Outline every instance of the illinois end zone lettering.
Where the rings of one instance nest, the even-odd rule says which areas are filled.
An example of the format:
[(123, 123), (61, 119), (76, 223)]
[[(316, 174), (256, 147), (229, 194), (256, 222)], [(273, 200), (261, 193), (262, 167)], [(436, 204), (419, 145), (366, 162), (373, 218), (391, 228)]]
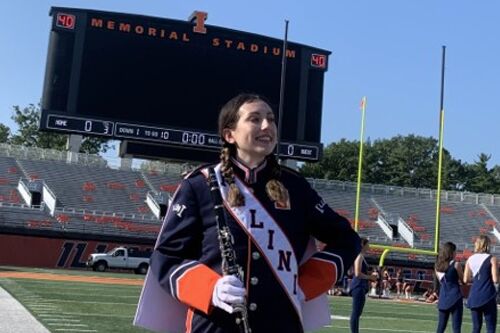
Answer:
[(60, 256), (58, 261), (56, 265), (58, 267), (65, 267), (65, 265), (67, 261), (72, 249), (73, 249), (74, 243), (72, 242), (65, 242), (62, 247)]
[[(60, 256), (56, 266), (59, 267), (77, 268), (81, 268), (85, 267), (85, 261), (81, 261), (83, 254), (88, 244), (87, 242), (77, 242), (79, 243), (71, 242), (65, 242), (62, 247)], [(73, 249), (76, 249), (72, 252), (74, 252), (73, 258), (69, 264), (69, 259)]]
[[(88, 244), (86, 242), (84, 243), (78, 243), (75, 248), (76, 252), (70, 265), (71, 268), (82, 268), (86, 266), (85, 262), (86, 261), (82, 262), (79, 260), (82, 259), (83, 252), (84, 252)], [(86, 259), (84, 258), (83, 258), (84, 260)]]

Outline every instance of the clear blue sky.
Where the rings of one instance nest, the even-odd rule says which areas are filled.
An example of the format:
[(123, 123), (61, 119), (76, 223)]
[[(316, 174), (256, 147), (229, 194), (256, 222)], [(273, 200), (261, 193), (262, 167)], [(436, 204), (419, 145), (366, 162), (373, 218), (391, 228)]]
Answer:
[(51, 6), (64, 6), (142, 14), (177, 19), (186, 19), (195, 10), (208, 11), (208, 24), (282, 38), (284, 31), (284, 19), (290, 20), (289, 40), (331, 50), (330, 66), (325, 78), (322, 142), (328, 144), (343, 138), (356, 141), (359, 137), (360, 121), (359, 102), (362, 96), (367, 95), (366, 137), (373, 139), (412, 134), (437, 137), (440, 90), (441, 46), (447, 45), (445, 101), (446, 116), (445, 129), (445, 146), (454, 157), (473, 164), (480, 152), (491, 154), (490, 167), (500, 163), (500, 112), (497, 100), (500, 90), (499, 42), (500, 21), (498, 17), (500, 2), (494, 0), (476, 1), (454, 0), (376, 0), (295, 1), (275, 0), (230, 1), (224, 0), (202, 1), (132, 0), (18, 0), (14, 1), (2, 0), (0, 4), (0, 122), (14, 128), (11, 116), (12, 105), (25, 106), (39, 101), (41, 96), (50, 24), (48, 13)]

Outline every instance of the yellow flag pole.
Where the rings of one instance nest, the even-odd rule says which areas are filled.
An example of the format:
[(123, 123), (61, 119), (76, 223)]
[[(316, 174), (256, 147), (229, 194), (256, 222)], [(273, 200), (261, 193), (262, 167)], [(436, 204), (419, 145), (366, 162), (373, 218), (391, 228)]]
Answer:
[(442, 170), (443, 148), (443, 143), (444, 121), (444, 109), (442, 109), (440, 113), (440, 123), (439, 146), (438, 169), (437, 181), (436, 216), (436, 220), (435, 227), (436, 225), (435, 236), (435, 252), (437, 253), (439, 249), (440, 229), (440, 211), (442, 176)]
[(361, 123), (360, 139), (359, 148), (358, 166), (357, 185), (356, 202), (355, 213), (355, 218), (354, 227), (355, 231), (359, 231), (359, 215), (360, 197), (362, 177), (362, 173), (363, 151), (364, 131), (364, 127), (366, 107), (366, 96), (363, 96), (361, 103), (361, 112), (362, 110)]
[(442, 55), (441, 78), (441, 87), (440, 106), (439, 129), (439, 147), (438, 166), (436, 204), (436, 220), (435, 227), (436, 225), (435, 236), (435, 244), (434, 248), (436, 253), (439, 251), (440, 231), (440, 224), (441, 218), (440, 210), (441, 202), (442, 170), (443, 148), (444, 126), (444, 85), (445, 63), (445, 58), (446, 46), (442, 46)]

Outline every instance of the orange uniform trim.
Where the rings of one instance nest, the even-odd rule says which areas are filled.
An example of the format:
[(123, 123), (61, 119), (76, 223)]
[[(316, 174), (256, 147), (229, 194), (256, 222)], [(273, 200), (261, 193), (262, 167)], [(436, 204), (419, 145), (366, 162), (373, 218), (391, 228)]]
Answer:
[(186, 333), (191, 333), (192, 331), (192, 322), (194, 314), (194, 311), (191, 309), (193, 308), (189, 308), (187, 312), (186, 319)]
[(184, 303), (207, 314), (208, 314), (211, 307), (211, 302), (213, 290), (216, 282), (221, 276), (207, 266), (202, 264), (200, 264), (187, 269), (177, 280), (177, 298)]
[(312, 258), (299, 267), (299, 277), (298, 282), (300, 287), (304, 293), (307, 300), (313, 299), (329, 290), (337, 280), (337, 268), (335, 263)]

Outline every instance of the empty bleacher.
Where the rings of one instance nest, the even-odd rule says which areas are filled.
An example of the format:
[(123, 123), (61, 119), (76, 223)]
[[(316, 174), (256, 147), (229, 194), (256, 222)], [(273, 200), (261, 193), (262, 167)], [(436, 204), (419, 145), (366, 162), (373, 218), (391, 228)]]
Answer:
[(164, 172), (160, 172), (156, 170), (152, 170), (141, 172), (142, 176), (147, 184), (151, 187), (151, 189), (157, 192), (161, 192), (165, 193), (169, 195), (173, 195), (178, 186), (182, 179), (181, 172), (180, 168), (173, 168)]
[(18, 160), (29, 179), (42, 179), (56, 196), (58, 201), (58, 206), (65, 207), (76, 207), (90, 211), (117, 212), (128, 214), (146, 215), (151, 213), (144, 202), (148, 190), (144, 185), (140, 173), (133, 171), (125, 171), (85, 166), (56, 161), (32, 160)]
[[(310, 182), (313, 187), (322, 197), (329, 206), (337, 212), (347, 218), (354, 226), (355, 213), (356, 193), (351, 186), (343, 186), (344, 184), (333, 181), (310, 179)], [(360, 201), (359, 216), (359, 230), (361, 235), (379, 243), (386, 243), (391, 241), (375, 222), (378, 212), (377, 208), (367, 197), (363, 196)]]
[(0, 225), (12, 228), (41, 229), (48, 230), (55, 230), (59, 231), (63, 228), (56, 220), (47, 214), (40, 208), (31, 208), (21, 204), (10, 204), (0, 203)]
[(12, 203), (17, 204), (21, 203), (21, 200), (17, 190), (16, 190), (19, 179), (23, 176), (14, 158), (4, 156), (0, 156), (0, 203)]
[(100, 215), (88, 213), (84, 213), (63, 211), (56, 211), (54, 218), (60, 224), (62, 229), (68, 232), (77, 232), (81, 233), (116, 236), (129, 236), (145, 238), (156, 238), (161, 226), (158, 221), (152, 220), (144, 220), (130, 219), (125, 217), (113, 215)]

